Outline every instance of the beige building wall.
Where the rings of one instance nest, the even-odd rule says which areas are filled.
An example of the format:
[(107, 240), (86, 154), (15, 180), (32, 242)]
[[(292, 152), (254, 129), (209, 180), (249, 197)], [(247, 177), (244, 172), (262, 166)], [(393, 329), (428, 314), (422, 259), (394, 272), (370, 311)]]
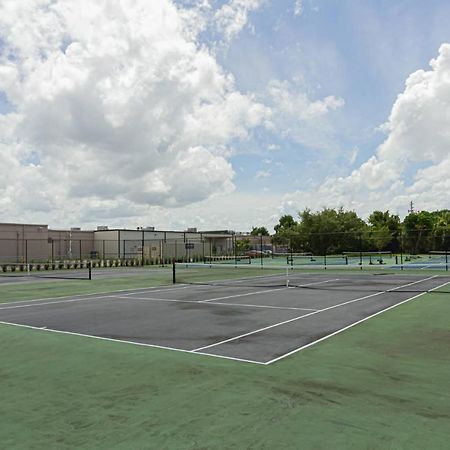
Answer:
[(196, 232), (188, 231), (128, 230), (123, 229), (91, 231), (73, 230), (49, 230), (47, 225), (3, 223), (0, 227), (0, 262), (39, 262), (63, 260), (96, 258), (105, 259), (130, 259), (143, 257), (154, 259), (198, 259), (204, 256), (233, 254), (233, 239), (232, 234), (225, 232)]
[(0, 262), (18, 262), (47, 260), (48, 256), (48, 230), (47, 225), (33, 224), (25, 224), (3, 223), (0, 226)]

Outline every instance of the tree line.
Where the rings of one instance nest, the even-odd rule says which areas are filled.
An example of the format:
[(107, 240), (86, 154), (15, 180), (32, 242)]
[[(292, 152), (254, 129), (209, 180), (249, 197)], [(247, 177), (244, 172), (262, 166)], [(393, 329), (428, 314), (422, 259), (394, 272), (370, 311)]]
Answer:
[[(431, 212), (427, 211), (413, 212), (407, 215), (402, 222), (398, 216), (387, 211), (375, 211), (371, 213), (366, 221), (361, 218), (353, 211), (341, 209), (326, 208), (316, 213), (307, 208), (298, 213), (297, 221), (290, 215), (283, 215), (274, 229), (275, 233), (271, 236), (273, 243), (294, 252), (309, 252), (316, 255), (329, 254), (339, 254), (345, 252), (389, 251), (393, 253), (401, 252), (415, 254), (450, 250), (450, 210), (446, 209)], [(264, 227), (253, 227), (251, 235), (269, 235), (268, 230)]]

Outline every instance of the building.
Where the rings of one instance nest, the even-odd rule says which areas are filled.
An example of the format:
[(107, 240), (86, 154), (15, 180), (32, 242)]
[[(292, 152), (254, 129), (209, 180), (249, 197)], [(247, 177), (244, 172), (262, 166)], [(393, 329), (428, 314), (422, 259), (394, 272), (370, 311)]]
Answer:
[(92, 231), (84, 231), (79, 228), (72, 228), (68, 230), (53, 230), (42, 224), (28, 224), (4, 223), (0, 226), (0, 262), (9, 263), (94, 259), (139, 259), (147, 262), (176, 260), (200, 260), (211, 255), (231, 255), (233, 251), (233, 231), (215, 231), (199, 232), (195, 229), (189, 229), (185, 231), (160, 231), (150, 227), (134, 229), (110, 229), (104, 226)]

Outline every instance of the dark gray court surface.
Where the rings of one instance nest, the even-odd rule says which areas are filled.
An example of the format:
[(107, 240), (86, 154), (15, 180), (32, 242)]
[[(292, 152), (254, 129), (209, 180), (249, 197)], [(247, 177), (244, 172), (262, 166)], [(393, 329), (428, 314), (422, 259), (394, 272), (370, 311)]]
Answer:
[(399, 275), (380, 276), (314, 273), (304, 275), (304, 288), (253, 288), (241, 286), (209, 286), (175, 285), (157, 288), (140, 289), (110, 293), (0, 304), (0, 322), (36, 328), (49, 331), (67, 332), (104, 339), (109, 339), (262, 364), (272, 363), (389, 308), (417, 297), (423, 290), (431, 290), (450, 283), (450, 277)]

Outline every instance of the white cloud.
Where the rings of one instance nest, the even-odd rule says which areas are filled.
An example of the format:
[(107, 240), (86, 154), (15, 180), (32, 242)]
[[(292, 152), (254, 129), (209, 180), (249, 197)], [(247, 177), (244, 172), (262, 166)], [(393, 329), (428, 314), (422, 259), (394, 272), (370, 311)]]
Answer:
[[(216, 194), (232, 192), (234, 171), (227, 159), (231, 142), (236, 139), (247, 139), (251, 129), (270, 119), (270, 109), (236, 90), (233, 77), (222, 70), (209, 50), (196, 44), (195, 34), (202, 26), (192, 27), (193, 13), (178, 9), (168, 0), (104, 0), (99, 2), (60, 0), (5, 1), (0, 4), (0, 38), (4, 44), (0, 57), (0, 88), (14, 108), (14, 113), (0, 117), (0, 127), (2, 160), (0, 164), (0, 220), (25, 220), (33, 209), (64, 223), (83, 216), (85, 211), (109, 211), (125, 217), (143, 212), (150, 205), (179, 206), (202, 200)], [(243, 3), (247, 11), (256, 5)], [(39, 164), (23, 163), (37, 159)]]
[(269, 84), (264, 102), (271, 107), (273, 113), (272, 118), (272, 125), (275, 131), (284, 137), (311, 148), (332, 151), (337, 147), (334, 136), (337, 132), (330, 120), (330, 113), (340, 109), (345, 105), (345, 101), (341, 98), (333, 96), (329, 96), (316, 100), (311, 99), (301, 79), (297, 78), (291, 82), (287, 81), (272, 80)]
[[(450, 121), (450, 44), (444, 44), (440, 47), (438, 57), (430, 62), (431, 71), (419, 70), (409, 76), (405, 85), (405, 89), (398, 97), (392, 108), (388, 121), (381, 128), (387, 132), (387, 138), (378, 148), (376, 153), (346, 177), (328, 179), (314, 192), (298, 192), (285, 195), (284, 204), (299, 208), (315, 205), (319, 208), (326, 205), (335, 207), (341, 205), (355, 209), (365, 215), (375, 208), (388, 209), (401, 213), (406, 211), (409, 200), (415, 200), (420, 209), (449, 208), (450, 168), (450, 134), (448, 125)], [(409, 175), (415, 163), (428, 164), (426, 168), (419, 170), (413, 175)]]
[(352, 165), (354, 164), (359, 153), (359, 149), (356, 147), (350, 151), (349, 160), (350, 165)]
[(294, 15), (298, 16), (302, 15), (304, 9), (303, 6), (303, 0), (296, 0), (294, 6)]
[(223, 34), (225, 41), (229, 42), (247, 25), (249, 13), (259, 8), (262, 4), (264, 0), (230, 0), (229, 2), (224, 4), (215, 14), (214, 19), (218, 30)]
[(272, 174), (271, 171), (268, 170), (268, 171), (261, 170), (256, 172), (255, 179), (260, 179), (267, 178), (271, 177)]

